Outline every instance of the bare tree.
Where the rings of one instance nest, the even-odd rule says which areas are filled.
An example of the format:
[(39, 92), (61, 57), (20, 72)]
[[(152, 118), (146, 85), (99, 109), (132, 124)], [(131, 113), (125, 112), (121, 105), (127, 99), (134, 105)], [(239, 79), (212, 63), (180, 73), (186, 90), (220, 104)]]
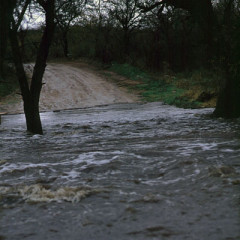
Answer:
[(141, 13), (137, 5), (138, 2), (135, 0), (125, 0), (119, 1), (115, 0), (111, 0), (110, 2), (109, 0), (109, 5), (108, 10), (110, 15), (111, 15), (116, 18), (117, 24), (117, 25), (121, 27), (123, 31), (124, 49), (124, 51), (125, 55), (129, 55), (130, 45), (130, 39), (132, 31), (138, 27), (139, 27), (141, 18)]
[[(48, 55), (49, 50), (53, 36), (55, 25), (54, 21), (55, 13), (55, 0), (35, 0), (43, 9), (45, 13), (45, 28), (41, 40), (38, 51), (31, 81), (30, 85), (29, 83), (24, 69), (22, 58), (18, 41), (17, 37), (17, 33), (18, 27), (21, 22), (21, 18), (18, 17), (17, 22), (14, 18), (13, 13), (11, 16), (11, 26), (9, 30), (9, 37), (11, 45), (14, 62), (17, 74), (22, 96), (24, 107), (24, 111), (26, 119), (27, 129), (30, 132), (36, 134), (43, 134), (42, 126), (39, 111), (39, 103), (40, 95), (42, 87), (42, 80), (43, 76), (46, 66), (46, 62)], [(26, 9), (24, 8), (19, 16), (23, 16)], [(30, 2), (30, 0), (26, 0), (25, 3), (27, 6)], [(17, 5), (14, 6), (17, 7)]]
[(69, 56), (68, 31), (69, 32), (71, 24), (75, 23), (73, 22), (75, 21), (79, 21), (79, 19), (83, 13), (85, 5), (86, 5), (87, 1), (85, 0), (72, 0), (68, 1), (62, 0), (58, 0), (56, 6), (56, 16), (57, 25), (61, 32), (62, 39), (61, 43), (63, 48), (64, 56), (67, 57)]

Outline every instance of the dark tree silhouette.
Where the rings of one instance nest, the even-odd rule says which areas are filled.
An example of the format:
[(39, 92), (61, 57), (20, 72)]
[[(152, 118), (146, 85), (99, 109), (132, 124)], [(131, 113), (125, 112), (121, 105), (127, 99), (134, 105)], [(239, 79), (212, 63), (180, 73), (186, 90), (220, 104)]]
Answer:
[(24, 111), (26, 119), (27, 129), (30, 132), (34, 134), (43, 134), (42, 126), (39, 111), (39, 103), (40, 95), (42, 87), (42, 80), (43, 76), (46, 66), (46, 62), (48, 55), (49, 50), (53, 36), (55, 24), (54, 22), (55, 12), (55, 0), (37, 0), (37, 1), (45, 11), (45, 28), (41, 39), (35, 64), (31, 81), (29, 85), (27, 77), (25, 73), (20, 49), (18, 42), (17, 34), (18, 26), (12, 14), (11, 16), (11, 27), (9, 31), (9, 36), (11, 44), (12, 52), (21, 91), (24, 106)]
[(86, 4), (86, 0), (74, 0), (68, 1), (62, 0), (58, 0), (56, 3), (56, 13), (55, 18), (56, 16), (57, 25), (60, 30), (62, 39), (61, 39), (64, 55), (67, 58), (69, 55), (69, 51), (68, 34), (70, 27), (74, 20), (75, 20), (80, 17), (83, 12), (84, 8)]
[(223, 58), (222, 67), (225, 72), (225, 83), (223, 88), (218, 99), (216, 108), (214, 112), (215, 115), (220, 117), (231, 118), (240, 117), (240, 68), (239, 64), (240, 60), (240, 52), (239, 54), (240, 46), (240, 16), (234, 11), (239, 8), (235, 8), (237, 2), (234, 0), (225, 0), (223, 3), (223, 7), (224, 9), (223, 14), (222, 31), (221, 40), (223, 52)]
[(130, 38), (133, 31), (135, 29), (139, 26), (139, 22), (141, 18), (141, 15), (138, 7), (137, 6), (137, 1), (135, 0), (125, 0), (119, 1), (115, 0), (111, 0), (109, 5), (109, 11), (111, 15), (115, 17), (116, 20), (118, 25), (122, 28), (123, 32), (124, 50), (125, 55), (127, 56), (129, 55), (130, 45)]
[(211, 0), (165, 0), (152, 3), (152, 1), (148, 4), (139, 4), (139, 7), (146, 12), (163, 5), (171, 5), (177, 8), (181, 8), (189, 11), (200, 27), (204, 35), (205, 42), (207, 46), (206, 51), (206, 66), (209, 67), (213, 56), (214, 56), (214, 39), (220, 36), (216, 32), (216, 28), (221, 34), (221, 39), (218, 39), (218, 43), (224, 50), (223, 56), (220, 56), (224, 59), (222, 67), (225, 69), (225, 83), (217, 102), (216, 108), (214, 112), (216, 116), (228, 118), (236, 117), (240, 117), (240, 83), (239, 78), (240, 74), (238, 61), (239, 63), (240, 56), (234, 53), (238, 52), (239, 47), (239, 25), (234, 24), (239, 21), (239, 16), (237, 21), (233, 21), (232, 17), (238, 15), (234, 13), (235, 6), (237, 6), (238, 2), (234, 0), (227, 0), (221, 1), (225, 4), (223, 23), (218, 23), (214, 15), (213, 6)]
[(10, 16), (12, 16), (14, 8), (14, 7), (16, 4), (16, 0), (10, 0), (8, 1), (0, 1), (0, 77), (3, 77), (4, 73), (4, 69), (3, 67), (6, 53), (7, 45), (7, 38), (10, 25)]

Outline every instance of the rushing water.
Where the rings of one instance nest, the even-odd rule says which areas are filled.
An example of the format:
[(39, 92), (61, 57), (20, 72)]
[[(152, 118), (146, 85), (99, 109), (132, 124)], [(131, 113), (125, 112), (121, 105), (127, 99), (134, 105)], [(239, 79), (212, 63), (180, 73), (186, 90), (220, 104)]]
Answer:
[(209, 115), (213, 109), (193, 110), (180, 109), (157, 103), (150, 104), (122, 104), (84, 109), (42, 113), (42, 120), (45, 132), (43, 136), (26, 134), (24, 115), (13, 115), (3, 116), (0, 131), (0, 239), (18, 240), (23, 239), (41, 240), (45, 239), (74, 240), (128, 240), (132, 239), (151, 240), (159, 239), (220, 240), (240, 239), (240, 137), (240, 120), (230, 121), (219, 119), (212, 119)]

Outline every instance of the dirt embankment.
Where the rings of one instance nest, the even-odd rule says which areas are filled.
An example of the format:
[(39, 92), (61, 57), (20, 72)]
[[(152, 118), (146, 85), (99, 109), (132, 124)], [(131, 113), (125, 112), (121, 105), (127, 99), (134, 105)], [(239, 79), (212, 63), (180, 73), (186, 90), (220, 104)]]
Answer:
[[(120, 87), (113, 83), (106, 80), (103, 76), (99, 75), (97, 71), (86, 65), (76, 65), (67, 64), (51, 63), (47, 65), (43, 80), (44, 84), (42, 89), (40, 101), (40, 111), (48, 111), (65, 109), (89, 107), (99, 105), (118, 103), (129, 103), (138, 101), (138, 96), (130, 93), (125, 89)], [(0, 101), (0, 112), (11, 113), (23, 113), (23, 106), (21, 96), (16, 94), (13, 94), (5, 98)], [(31, 73), (34, 65), (28, 64), (26, 67), (26, 72)]]

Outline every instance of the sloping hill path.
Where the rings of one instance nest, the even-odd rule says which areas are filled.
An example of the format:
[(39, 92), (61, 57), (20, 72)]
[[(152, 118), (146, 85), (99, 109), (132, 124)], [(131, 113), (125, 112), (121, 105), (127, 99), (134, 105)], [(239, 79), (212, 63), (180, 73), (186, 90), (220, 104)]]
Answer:
[[(129, 92), (125, 89), (108, 80), (94, 68), (84, 63), (68, 63), (67, 64), (61, 63), (50, 63), (47, 65), (43, 80), (44, 84), (42, 90), (40, 100), (40, 111), (49, 111), (67, 109), (90, 107), (100, 105), (119, 103), (129, 103), (138, 101), (139, 99), (137, 95)], [(8, 114), (19, 113), (23, 113), (23, 106), (21, 96), (15, 93), (1, 100), (0, 105), (0, 112), (4, 112)], [(25, 69), (30, 75), (33, 69), (33, 64), (27, 64)]]

